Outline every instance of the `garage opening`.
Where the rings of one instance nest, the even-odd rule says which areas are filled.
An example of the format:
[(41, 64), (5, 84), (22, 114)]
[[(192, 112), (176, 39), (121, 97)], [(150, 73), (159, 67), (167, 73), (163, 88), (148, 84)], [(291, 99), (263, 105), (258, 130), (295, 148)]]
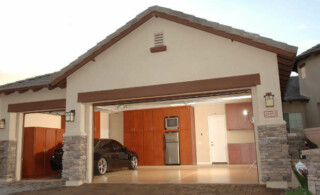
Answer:
[[(54, 169), (51, 162), (54, 155), (59, 156), (56, 152), (62, 152), (63, 135), (65, 132), (65, 117), (63, 112), (55, 111), (57, 112), (30, 113), (24, 115), (23, 143), (23, 149), (22, 174), (22, 179), (37, 179), (44, 178), (48, 179), (61, 178), (61, 168), (56, 167), (56, 169)], [(56, 164), (55, 166), (60, 166)]]
[[(253, 120), (254, 120), (250, 92), (243, 93), (204, 97), (198, 97), (151, 102), (132, 103), (113, 105), (94, 105), (94, 133), (95, 143), (99, 140), (111, 139), (123, 145), (124, 149), (116, 150), (116, 146), (106, 147), (108, 152), (95, 145), (95, 162), (94, 160), (95, 176), (93, 182), (98, 183), (174, 183), (242, 183), (249, 184), (258, 183), (258, 177), (255, 140)], [(128, 170), (131, 154), (136, 154), (138, 159), (138, 167), (134, 170)], [(98, 161), (103, 157), (107, 163), (107, 173), (100, 175)], [(105, 151), (104, 155), (101, 151)]]

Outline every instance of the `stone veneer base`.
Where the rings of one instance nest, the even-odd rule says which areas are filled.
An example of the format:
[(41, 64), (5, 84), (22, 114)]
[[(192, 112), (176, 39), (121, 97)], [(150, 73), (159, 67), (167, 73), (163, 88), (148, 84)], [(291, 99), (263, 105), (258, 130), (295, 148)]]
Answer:
[(257, 127), (259, 140), (258, 139), (259, 144), (260, 160), (261, 172), (260, 173), (262, 180), (262, 182), (271, 184), (275, 182), (281, 183), (284, 182), (291, 182), (291, 167), (289, 155), (289, 148), (287, 138), (287, 133), (285, 125), (262, 125)]
[(4, 141), (0, 141), (0, 181), (2, 182), (6, 182), (11, 181), (15, 178), (16, 158), (16, 145), (17, 147), (16, 141), (8, 140), (2, 140)]
[(289, 154), (290, 154), (292, 159), (299, 159), (300, 157), (300, 152), (302, 149), (304, 145), (305, 138), (305, 134), (302, 132), (291, 132), (293, 133), (288, 133), (288, 138), (289, 150)]
[(62, 179), (66, 181), (66, 184), (73, 183), (77, 181), (82, 181), (86, 179), (87, 157), (87, 137), (85, 136), (65, 136), (63, 142), (63, 148), (64, 152), (63, 157), (63, 164)]
[(320, 194), (320, 148), (316, 148), (318, 149), (314, 149), (306, 150), (302, 151), (302, 154), (306, 155), (306, 165), (308, 168), (308, 185), (309, 191), (316, 195), (316, 194)]

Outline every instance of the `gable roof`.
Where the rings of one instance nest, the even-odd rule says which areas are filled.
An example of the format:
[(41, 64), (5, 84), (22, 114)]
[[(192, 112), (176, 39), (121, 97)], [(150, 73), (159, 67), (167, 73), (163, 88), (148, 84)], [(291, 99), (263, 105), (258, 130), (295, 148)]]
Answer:
[(296, 72), (297, 72), (297, 68), (298, 62), (311, 56), (311, 55), (315, 55), (320, 54), (320, 44), (318, 44), (309, 49), (305, 51), (296, 57), (294, 64), (293, 70)]
[(9, 94), (15, 92), (13, 91), (18, 91), (21, 93), (26, 91), (30, 89), (32, 89), (35, 91), (39, 90), (46, 87), (50, 88), (50, 83), (56, 78), (55, 74), (57, 73), (49, 73), (51, 74), (47, 74), (34, 77), (23, 80), (21, 80), (11, 83), (0, 86), (0, 92), (4, 92), (5, 94)]
[(97, 56), (144, 23), (153, 17), (158, 17), (181, 24), (189, 26), (210, 33), (236, 41), (255, 47), (269, 51), (277, 54), (279, 73), (282, 93), (284, 93), (292, 69), (293, 61), (297, 51), (297, 47), (291, 46), (285, 43), (279, 42), (259, 35), (234, 28), (214, 22), (212, 22), (190, 15), (181, 12), (158, 6), (153, 6), (142, 12), (133, 19), (100, 42), (95, 46), (82, 55), (58, 72), (54, 74), (50, 83), (51, 87), (65, 83), (66, 78), (74, 72), (92, 60)]
[(299, 79), (298, 75), (293, 77), (290, 77), (286, 91), (285, 95), (283, 99), (285, 102), (296, 101), (309, 101), (309, 98), (300, 94)]

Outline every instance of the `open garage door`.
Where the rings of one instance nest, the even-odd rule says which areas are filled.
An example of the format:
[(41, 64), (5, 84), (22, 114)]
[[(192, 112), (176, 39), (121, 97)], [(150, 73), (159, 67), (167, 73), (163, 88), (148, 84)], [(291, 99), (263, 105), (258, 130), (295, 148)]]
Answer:
[[(126, 166), (116, 171), (112, 170), (101, 176), (96, 175), (93, 182), (125, 182), (142, 183), (146, 182), (183, 183), (258, 183), (258, 176), (256, 162), (255, 140), (251, 100), (251, 93), (246, 91), (220, 94), (184, 98), (180, 97), (169, 100), (155, 101), (134, 102), (113, 105), (107, 104), (95, 105), (94, 111), (100, 114), (100, 129), (101, 139), (112, 139), (122, 144), (126, 149), (135, 153), (139, 159), (137, 170), (129, 171)], [(178, 134), (178, 149), (176, 153), (179, 157), (178, 163), (168, 163), (170, 149), (166, 143), (166, 134)], [(166, 119), (174, 119), (170, 125)], [(217, 147), (211, 147), (211, 144), (218, 144)], [(218, 122), (211, 118), (219, 118)], [(245, 174), (247, 179), (242, 179)]]
[(60, 115), (44, 113), (32, 113), (28, 114), (25, 114), (24, 122), (23, 149), (22, 174), (22, 179), (41, 178), (57, 178), (61, 176), (60, 171), (54, 170), (52, 166), (51, 161), (54, 155), (56, 149), (62, 149), (63, 137), (64, 132), (65, 134), (65, 117)]

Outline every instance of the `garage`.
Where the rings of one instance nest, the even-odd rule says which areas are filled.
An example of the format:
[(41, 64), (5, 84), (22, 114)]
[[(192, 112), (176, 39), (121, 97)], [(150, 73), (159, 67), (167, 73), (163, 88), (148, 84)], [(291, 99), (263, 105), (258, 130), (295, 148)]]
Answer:
[[(6, 181), (22, 179), (23, 166), (24, 114), (29, 113), (44, 113), (62, 110), (72, 118), (66, 125), (66, 130), (63, 136), (63, 169), (61, 175), (67, 186), (74, 186), (94, 182), (126, 181), (132, 177), (132, 181), (187, 182), (222, 182), (231, 183), (244, 182), (236, 175), (254, 175), (245, 182), (264, 184), (270, 187), (286, 188), (291, 180), (290, 161), (288, 155), (287, 132), (283, 115), (281, 98), (284, 94), (297, 48), (259, 35), (219, 24), (166, 8), (155, 6), (147, 9), (61, 70), (56, 72), (5, 85), (0, 87), (0, 119), (2, 124), (0, 149), (8, 152), (0, 156), (7, 162), (0, 167), (0, 177)], [(132, 151), (138, 155), (138, 168), (133, 171), (123, 170), (110, 172), (103, 176), (95, 176), (95, 139), (110, 138), (125, 146), (127, 151)], [(57, 145), (56, 141), (44, 139), (44, 144)], [(51, 137), (49, 131), (45, 130), (41, 137)], [(40, 151), (51, 149), (42, 147), (39, 152), (43, 157), (45, 152)], [(123, 155), (124, 164), (128, 159)], [(43, 126), (47, 129), (55, 127)]]
[(24, 115), (23, 141), (22, 170), (22, 179), (46, 179), (61, 178), (61, 172), (55, 171), (52, 169), (50, 161), (56, 149), (62, 148), (63, 144), (63, 135), (65, 132), (65, 118), (62, 112), (55, 111), (57, 112), (37, 113), (28, 113)]
[[(253, 115), (250, 92), (244, 92), (239, 94), (224, 95), (170, 100), (111, 105), (95, 105), (94, 110), (94, 139), (114, 139), (138, 155), (139, 162), (136, 170), (121, 169), (108, 171), (104, 176), (95, 175), (93, 182), (98, 183), (202, 183), (258, 183), (255, 137), (252, 123)], [(170, 136), (175, 136), (175, 141), (170, 140)], [(245, 174), (247, 179), (242, 179)]]

